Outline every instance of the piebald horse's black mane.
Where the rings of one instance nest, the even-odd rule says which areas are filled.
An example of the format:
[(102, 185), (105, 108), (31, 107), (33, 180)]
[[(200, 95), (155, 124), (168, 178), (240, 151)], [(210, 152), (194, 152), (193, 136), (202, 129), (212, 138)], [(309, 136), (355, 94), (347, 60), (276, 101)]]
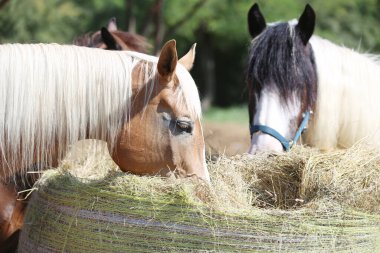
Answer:
[(307, 7), (296, 25), (291, 23), (277, 23), (267, 26), (257, 4), (256, 4), (249, 10), (248, 17), (249, 30), (253, 39), (250, 46), (249, 60), (246, 77), (250, 100), (250, 123), (255, 109), (255, 101), (256, 96), (260, 96), (260, 92), (264, 87), (274, 92), (278, 92), (285, 105), (295, 96), (301, 98), (303, 109), (308, 108), (314, 108), (317, 94), (317, 76), (315, 60), (309, 40), (313, 32), (314, 26), (314, 22), (313, 18), (314, 12)]

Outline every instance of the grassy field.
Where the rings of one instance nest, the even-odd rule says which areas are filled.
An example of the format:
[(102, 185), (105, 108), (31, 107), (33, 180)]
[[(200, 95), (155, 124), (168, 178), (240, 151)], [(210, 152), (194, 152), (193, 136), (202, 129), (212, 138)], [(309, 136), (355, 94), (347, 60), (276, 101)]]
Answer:
[(203, 113), (203, 118), (205, 122), (215, 122), (220, 123), (227, 122), (238, 123), (246, 125), (248, 122), (248, 110), (246, 105), (242, 105), (240, 106), (235, 106), (226, 108), (214, 107)]
[(221, 154), (232, 155), (241, 154), (247, 152), (249, 147), (250, 139), (248, 127), (248, 114), (247, 105), (239, 106), (223, 108), (214, 107), (204, 113), (203, 118), (204, 134), (207, 154)]

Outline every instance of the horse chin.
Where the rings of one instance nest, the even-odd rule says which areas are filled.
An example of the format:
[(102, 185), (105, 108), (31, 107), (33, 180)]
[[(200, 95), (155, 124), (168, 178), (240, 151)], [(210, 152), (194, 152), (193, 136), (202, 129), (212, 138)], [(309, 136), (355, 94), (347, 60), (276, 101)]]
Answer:
[(262, 152), (267, 152), (278, 153), (283, 152), (283, 148), (280, 142), (272, 136), (264, 134), (254, 134), (251, 141), (251, 144), (250, 148), (248, 152), (250, 154), (254, 154)]
[(204, 173), (202, 173), (203, 175), (201, 176), (197, 174), (188, 174), (187, 173), (186, 178), (191, 178), (196, 180), (200, 180), (208, 184), (211, 182), (211, 181), (208, 170), (206, 169)]
[(205, 164), (204, 168), (200, 169), (201, 170), (195, 169), (185, 169), (179, 166), (177, 166), (175, 170), (169, 172), (171, 173), (167, 175), (177, 178), (183, 178), (188, 179), (199, 180), (208, 183), (210, 183), (211, 180), (210, 179), (209, 173)]

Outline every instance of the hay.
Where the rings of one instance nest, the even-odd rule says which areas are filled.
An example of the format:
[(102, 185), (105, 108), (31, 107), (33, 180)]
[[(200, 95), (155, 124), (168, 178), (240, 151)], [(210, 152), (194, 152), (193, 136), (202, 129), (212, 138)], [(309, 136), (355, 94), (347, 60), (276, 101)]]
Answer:
[[(374, 151), (360, 147), (347, 150), (322, 153), (312, 149), (298, 147), (288, 153), (277, 155), (239, 156), (231, 158), (221, 157), (208, 165), (213, 179), (211, 187), (186, 180), (166, 179), (155, 177), (140, 177), (116, 172), (114, 166), (108, 157), (98, 157), (106, 172), (96, 179), (83, 179), (68, 172), (70, 162), (64, 163), (66, 170), (47, 171), (38, 184), (38, 190), (30, 202), (19, 246), (19, 252), (229, 252), (275, 251), (298, 252), (375, 252), (380, 250), (379, 186), (380, 160)], [(76, 168), (76, 174), (91, 162), (82, 161), (71, 166)]]
[(263, 154), (252, 156), (242, 156), (231, 159), (223, 158), (210, 165), (213, 170), (231, 165), (244, 177), (243, 181), (250, 182), (249, 189), (254, 193), (255, 199), (254, 205), (268, 207), (290, 208), (308, 205), (309, 207), (323, 205), (333, 202), (338, 205), (380, 215), (380, 153), (375, 150), (362, 145), (358, 145), (346, 150), (339, 150), (327, 152), (320, 152), (314, 149), (297, 146), (289, 152), (278, 155)]

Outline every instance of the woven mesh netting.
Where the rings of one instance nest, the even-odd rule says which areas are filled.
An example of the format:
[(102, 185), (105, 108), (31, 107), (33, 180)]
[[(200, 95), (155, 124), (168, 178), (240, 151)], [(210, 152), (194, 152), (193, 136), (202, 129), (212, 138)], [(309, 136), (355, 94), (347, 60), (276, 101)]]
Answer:
[(101, 182), (84, 183), (69, 174), (58, 172), (52, 172), (45, 175), (44, 184), (39, 186), (39, 190), (31, 200), (19, 246), (19, 252), (189, 252), (193, 251), (200, 252), (247, 252), (257, 250), (270, 251), (313, 252), (311, 251), (375, 252), (379, 238), (379, 218), (375, 216), (353, 211), (335, 210), (335, 212), (311, 212), (306, 210), (290, 211), (252, 209), (248, 212), (238, 214), (212, 211), (200, 202), (193, 198), (192, 191), (196, 190), (191, 185), (181, 184), (163, 185), (159, 179), (150, 179), (148, 185), (146, 179), (124, 174), (116, 174)]
[[(97, 155), (93, 161), (64, 162), (59, 170), (46, 172), (36, 186), (37, 190), (30, 201), (19, 245), (19, 252), (248, 252), (380, 252), (380, 160), (374, 150), (358, 148), (326, 153), (300, 147), (281, 155), (238, 156), (233, 158), (221, 157), (208, 163), (212, 179), (211, 186), (189, 180), (167, 179), (156, 177), (140, 177), (118, 172), (109, 157)], [(95, 177), (95, 171), (100, 175)]]

